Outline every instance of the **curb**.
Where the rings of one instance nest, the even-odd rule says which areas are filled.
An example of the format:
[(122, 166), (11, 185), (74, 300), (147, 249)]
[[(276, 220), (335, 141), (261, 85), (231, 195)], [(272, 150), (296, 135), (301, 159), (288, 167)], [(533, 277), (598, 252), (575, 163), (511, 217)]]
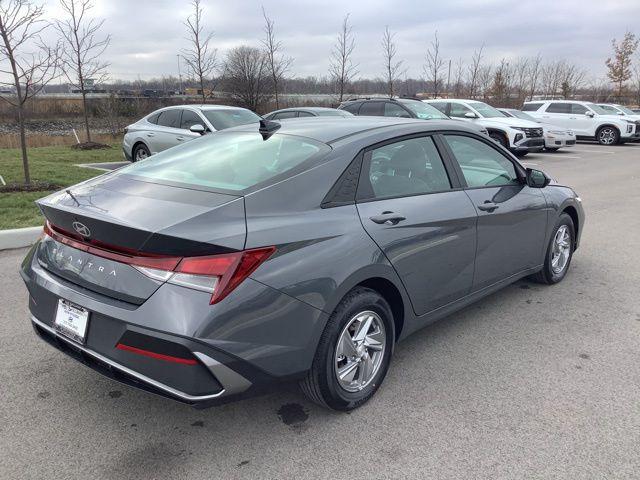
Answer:
[(20, 248), (30, 246), (39, 238), (43, 230), (42, 226), (37, 227), (33, 227), (16, 229), (0, 230), (0, 251), (3, 250)]

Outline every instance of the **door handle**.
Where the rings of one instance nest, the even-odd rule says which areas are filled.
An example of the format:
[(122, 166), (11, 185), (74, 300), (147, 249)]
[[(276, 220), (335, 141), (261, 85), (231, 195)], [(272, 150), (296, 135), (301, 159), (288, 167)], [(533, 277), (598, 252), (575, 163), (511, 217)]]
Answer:
[(155, 135), (152, 133), (147, 133), (147, 137), (152, 137)]
[(498, 205), (493, 202), (487, 200), (484, 204), (477, 206), (478, 210), (485, 211), (490, 213), (494, 211), (499, 208), (499, 205)]
[(378, 224), (395, 225), (402, 221), (406, 220), (406, 217), (389, 211), (385, 211), (380, 215), (370, 217), (370, 220)]
[(175, 140), (179, 141), (183, 141), (184, 139), (184, 137), (180, 136), (175, 138), (177, 139)]

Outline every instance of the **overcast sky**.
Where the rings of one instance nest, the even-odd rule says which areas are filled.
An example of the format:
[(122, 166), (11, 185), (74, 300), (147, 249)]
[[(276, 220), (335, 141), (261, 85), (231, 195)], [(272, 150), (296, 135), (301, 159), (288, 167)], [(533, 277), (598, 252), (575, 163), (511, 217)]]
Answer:
[[(460, 56), (467, 62), (474, 50), (484, 43), (487, 60), (497, 61), (503, 57), (533, 56), (540, 52), (547, 59), (567, 58), (586, 69), (588, 78), (605, 75), (604, 59), (610, 54), (610, 42), (613, 37), (621, 38), (627, 29), (640, 35), (640, 2), (636, 0), (450, 0), (441, 1), (421, 0), (273, 0), (269, 2), (250, 0), (203, 0), (207, 28), (215, 32), (214, 42), (221, 60), (229, 48), (241, 44), (258, 45), (263, 35), (262, 3), (275, 23), (276, 32), (288, 54), (294, 58), (291, 74), (295, 76), (326, 75), (328, 58), (343, 16), (350, 12), (356, 41), (354, 60), (359, 64), (360, 75), (366, 77), (380, 76), (383, 64), (380, 42), (385, 25), (395, 32), (399, 59), (403, 60), (409, 76), (420, 77), (427, 47), (437, 29), (443, 56), (456, 62)], [(96, 0), (94, 15), (107, 19), (102, 30), (112, 35), (112, 42), (105, 56), (111, 64), (109, 76), (126, 80), (145, 79), (167, 75), (177, 75), (179, 50), (186, 45), (183, 21), (191, 12), (188, 0)], [(55, 18), (59, 13), (56, 0), (47, 0), (48, 15)]]

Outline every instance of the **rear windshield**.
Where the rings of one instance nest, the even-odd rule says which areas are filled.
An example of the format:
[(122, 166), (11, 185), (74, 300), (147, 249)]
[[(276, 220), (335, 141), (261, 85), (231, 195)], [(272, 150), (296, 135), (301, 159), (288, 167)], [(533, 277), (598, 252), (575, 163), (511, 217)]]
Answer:
[(119, 170), (115, 175), (131, 175), (159, 183), (176, 184), (193, 188), (234, 191), (241, 191), (256, 185), (294, 171), (306, 161), (326, 154), (331, 149), (327, 145), (307, 138), (276, 133), (266, 140), (257, 132), (224, 132), (213, 134), (167, 150)]
[(260, 121), (260, 117), (252, 111), (243, 109), (230, 109), (212, 110), (206, 109), (201, 111), (217, 131), (241, 125), (243, 125)]

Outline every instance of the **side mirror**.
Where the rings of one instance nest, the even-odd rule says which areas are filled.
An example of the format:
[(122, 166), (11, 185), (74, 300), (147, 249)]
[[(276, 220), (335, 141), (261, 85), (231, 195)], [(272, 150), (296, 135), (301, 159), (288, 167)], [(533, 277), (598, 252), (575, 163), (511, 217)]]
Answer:
[(195, 124), (191, 126), (189, 130), (194, 133), (197, 133), (203, 136), (206, 131), (205, 127), (203, 125), (199, 124)]
[(529, 187), (534, 188), (543, 188), (550, 184), (551, 179), (543, 172), (535, 169), (527, 168), (526, 173), (526, 182)]
[(465, 118), (474, 119), (479, 117), (474, 113), (472, 112), (466, 112), (464, 115)]
[(592, 118), (594, 117), (594, 113), (590, 111), (588, 111), (584, 114), (588, 117)]

